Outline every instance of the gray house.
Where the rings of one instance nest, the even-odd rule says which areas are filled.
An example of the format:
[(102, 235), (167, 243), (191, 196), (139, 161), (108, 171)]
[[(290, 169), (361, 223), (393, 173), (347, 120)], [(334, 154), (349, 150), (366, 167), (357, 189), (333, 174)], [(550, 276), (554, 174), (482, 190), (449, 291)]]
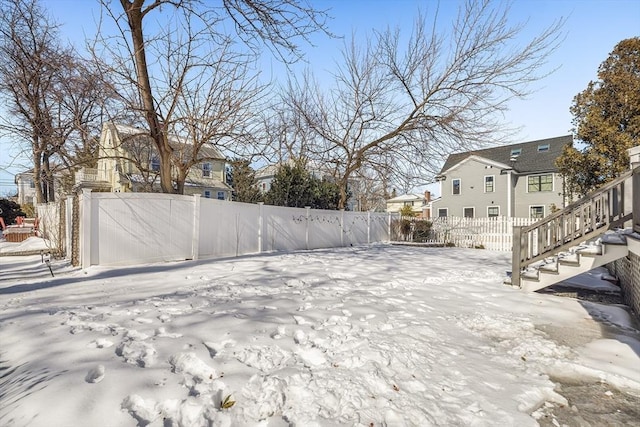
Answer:
[(554, 211), (563, 207), (565, 203), (563, 179), (554, 162), (561, 154), (564, 146), (572, 144), (572, 135), (558, 137), (449, 155), (436, 179), (439, 181), (441, 198), (433, 202), (432, 216), (437, 217), (451, 216), (460, 217), (513, 217), (542, 218)]

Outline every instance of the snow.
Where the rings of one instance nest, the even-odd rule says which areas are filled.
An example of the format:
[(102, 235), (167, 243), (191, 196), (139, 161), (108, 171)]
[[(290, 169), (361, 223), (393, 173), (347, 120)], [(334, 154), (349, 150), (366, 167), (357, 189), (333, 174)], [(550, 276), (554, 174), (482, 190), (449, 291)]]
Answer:
[(13, 253), (36, 251), (48, 251), (50, 247), (50, 242), (42, 238), (38, 237), (30, 237), (19, 243), (8, 242), (4, 239), (0, 237), (0, 253), (8, 254)]
[[(0, 424), (4, 426), (94, 425), (107, 426), (452, 426), (537, 426), (538, 409), (550, 404), (567, 405), (567, 399), (550, 378), (562, 378), (581, 383), (605, 383), (612, 389), (640, 396), (640, 343), (630, 334), (617, 337), (587, 336), (581, 332), (602, 321), (633, 332), (633, 322), (622, 308), (518, 290), (502, 284), (511, 254), (471, 249), (378, 245), (215, 260), (157, 264), (120, 268), (92, 267), (82, 271), (53, 260), (53, 278), (39, 256), (0, 257), (0, 373)], [(588, 285), (605, 277), (602, 271), (584, 280)]]

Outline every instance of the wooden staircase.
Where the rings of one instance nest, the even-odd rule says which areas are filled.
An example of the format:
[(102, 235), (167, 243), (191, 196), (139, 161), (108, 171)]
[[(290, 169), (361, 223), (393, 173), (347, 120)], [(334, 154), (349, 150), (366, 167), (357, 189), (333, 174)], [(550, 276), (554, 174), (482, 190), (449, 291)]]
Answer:
[(536, 291), (616, 260), (628, 255), (630, 242), (635, 240), (630, 233), (640, 233), (640, 167), (636, 167), (578, 201), (530, 226), (514, 227), (514, 241), (511, 278), (505, 282), (528, 291)]

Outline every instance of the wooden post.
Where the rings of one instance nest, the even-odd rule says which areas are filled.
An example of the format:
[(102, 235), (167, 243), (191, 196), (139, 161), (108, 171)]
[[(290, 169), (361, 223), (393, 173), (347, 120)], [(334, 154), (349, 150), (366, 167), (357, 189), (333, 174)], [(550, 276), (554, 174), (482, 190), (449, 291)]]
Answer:
[(640, 166), (633, 170), (632, 181), (632, 205), (633, 225), (633, 229), (635, 233), (640, 233)]
[(512, 260), (512, 271), (511, 280), (512, 286), (520, 287), (521, 256), (521, 234), (522, 226), (513, 226), (513, 237)]

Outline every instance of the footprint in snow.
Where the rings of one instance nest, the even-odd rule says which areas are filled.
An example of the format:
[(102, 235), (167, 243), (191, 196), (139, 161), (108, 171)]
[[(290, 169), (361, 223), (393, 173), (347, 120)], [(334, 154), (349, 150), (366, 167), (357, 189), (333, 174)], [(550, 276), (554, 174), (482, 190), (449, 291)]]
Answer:
[(302, 330), (296, 330), (294, 333), (293, 337), (296, 344), (305, 344), (307, 341), (307, 337)]
[(165, 338), (178, 338), (183, 336), (182, 334), (178, 333), (170, 333), (165, 331), (167, 330), (163, 327), (162, 327), (155, 329), (155, 335), (156, 337)]
[(307, 324), (309, 323), (304, 317), (295, 315), (293, 317), (296, 323), (296, 324), (301, 325)]
[(281, 325), (277, 327), (277, 330), (271, 333), (270, 336), (273, 339), (279, 339), (283, 338), (286, 334), (286, 327), (283, 325)]
[(227, 339), (220, 342), (205, 342), (203, 343), (209, 352), (210, 357), (213, 358), (224, 349), (229, 348), (235, 347), (236, 341), (231, 339)]
[(105, 369), (103, 365), (97, 365), (97, 366), (93, 368), (89, 371), (85, 377), (85, 381), (89, 383), (97, 383), (101, 381), (104, 377), (105, 373)]
[(143, 341), (139, 341), (125, 338), (125, 340), (119, 344), (115, 351), (117, 355), (123, 358), (127, 363), (139, 366), (144, 368), (152, 366), (155, 362), (157, 357), (156, 349), (151, 345)]
[(108, 348), (114, 345), (115, 344), (111, 341), (103, 338), (99, 338), (99, 339), (94, 340), (87, 344), (87, 347), (92, 348)]

